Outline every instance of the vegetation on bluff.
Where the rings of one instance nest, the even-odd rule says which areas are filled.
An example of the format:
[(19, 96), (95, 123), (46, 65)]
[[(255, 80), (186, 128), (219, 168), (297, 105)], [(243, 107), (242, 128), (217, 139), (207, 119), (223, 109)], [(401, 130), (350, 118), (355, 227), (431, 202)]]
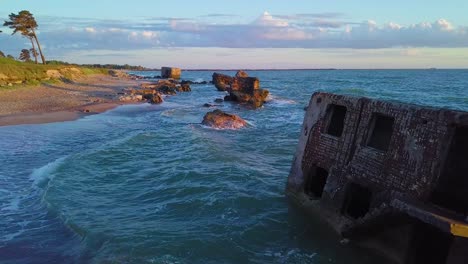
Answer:
[(3, 86), (17, 84), (38, 84), (43, 81), (56, 80), (72, 80), (78, 77), (91, 74), (108, 74), (108, 69), (92, 68), (88, 68), (75, 65), (70, 65), (56, 64), (46, 65), (36, 64), (32, 62), (22, 62), (9, 58), (0, 58), (0, 86)]

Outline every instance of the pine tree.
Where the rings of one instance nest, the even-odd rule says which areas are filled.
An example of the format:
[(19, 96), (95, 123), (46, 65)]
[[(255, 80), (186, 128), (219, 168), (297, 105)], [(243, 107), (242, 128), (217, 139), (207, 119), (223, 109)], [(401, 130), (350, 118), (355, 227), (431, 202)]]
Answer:
[(19, 59), (20, 60), (27, 62), (31, 61), (31, 57), (30, 52), (28, 49), (22, 49), (20, 54)]
[[(30, 40), (32, 45), (32, 49), (34, 50), (33, 55), (37, 55), (35, 48), (34, 41), (36, 42), (43, 64), (46, 64), (45, 58), (42, 52), (41, 47), (36, 34), (35, 31), (38, 27), (37, 23), (33, 15), (29, 11), (23, 10), (17, 14), (11, 13), (9, 16), (10, 21), (5, 21), (3, 26), (7, 26), (13, 30), (12, 35), (18, 32), (22, 35)], [(37, 57), (35, 57), (36, 61), (37, 64)]]

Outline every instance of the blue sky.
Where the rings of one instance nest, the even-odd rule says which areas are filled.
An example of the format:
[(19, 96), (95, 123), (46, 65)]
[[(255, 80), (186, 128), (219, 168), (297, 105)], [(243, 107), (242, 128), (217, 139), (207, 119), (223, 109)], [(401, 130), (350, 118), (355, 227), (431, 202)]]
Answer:
[[(128, 1), (108, 0), (52, 1), (0, 0), (0, 18), (5, 19), (9, 13), (26, 9), (34, 14), (39, 24), (39, 37), (44, 47), (45, 54), (50, 58), (82, 63), (120, 63), (139, 64), (151, 67), (171, 65), (187, 68), (355, 68), (424, 68), (429, 67), (452, 68), (468, 68), (468, 1), (457, 0), (445, 1), (414, 1), (296, 0), (282, 1), (278, 0), (196, 1)], [(15, 55), (29, 44), (23, 37), (10, 37), (7, 30), (3, 28), (4, 33), (0, 35), (0, 50)]]

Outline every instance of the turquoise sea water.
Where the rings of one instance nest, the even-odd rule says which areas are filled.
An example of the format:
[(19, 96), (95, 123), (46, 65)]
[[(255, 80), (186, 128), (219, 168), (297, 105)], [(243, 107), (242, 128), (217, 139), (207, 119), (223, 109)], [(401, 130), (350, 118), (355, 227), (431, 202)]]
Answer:
[[(250, 123), (248, 128), (235, 131), (210, 129), (200, 125), (203, 116), (209, 109), (201, 106), (225, 95), (210, 85), (192, 85), (192, 92), (170, 97), (161, 105), (144, 104), (123, 106), (105, 113), (70, 122), (0, 127), (0, 263), (383, 263), (372, 252), (340, 244), (337, 236), (325, 225), (290, 206), (284, 194), (285, 186), (307, 103), (314, 91), (325, 91), (413, 103), (468, 111), (468, 70), (334, 70), (325, 71), (251, 71), (249, 75), (260, 77), (262, 87), (271, 90), (271, 99), (262, 109), (250, 110), (236, 104), (224, 103), (219, 108), (239, 115)], [(183, 72), (183, 80), (210, 81), (212, 72)], [(153, 77), (157, 72), (141, 72)]]

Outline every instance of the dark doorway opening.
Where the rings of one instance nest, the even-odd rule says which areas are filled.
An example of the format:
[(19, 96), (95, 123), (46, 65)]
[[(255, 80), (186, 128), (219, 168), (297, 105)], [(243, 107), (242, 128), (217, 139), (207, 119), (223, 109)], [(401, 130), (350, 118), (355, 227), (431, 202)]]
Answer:
[(467, 193), (468, 187), (468, 126), (455, 128), (452, 141), (450, 145), (444, 168), (440, 176), (438, 184), (430, 198), (431, 202), (435, 204), (456, 212), (457, 213), (466, 215), (468, 212), (468, 197)]
[(406, 263), (410, 264), (435, 263), (446, 263), (453, 241), (453, 237), (449, 234), (445, 233), (433, 226), (418, 221), (415, 222), (409, 250), (408, 259)]
[(344, 214), (353, 218), (356, 219), (360, 218), (366, 215), (369, 211), (372, 198), (372, 191), (368, 188), (360, 185), (356, 183), (349, 183), (347, 189), (344, 203), (343, 212)]
[(379, 114), (374, 114), (371, 123), (370, 127), (372, 131), (368, 140), (367, 146), (380, 150), (385, 151), (388, 150), (393, 132), (394, 118), (392, 117)]
[(312, 198), (321, 198), (323, 193), (324, 188), (326, 184), (328, 176), (328, 171), (320, 167), (316, 167), (314, 166), (310, 171), (306, 179), (304, 192)]
[(338, 137), (341, 137), (342, 133), (343, 133), (345, 117), (346, 116), (347, 108), (344, 106), (332, 104), (329, 107), (330, 118), (329, 119), (329, 124), (327, 130), (327, 134)]

